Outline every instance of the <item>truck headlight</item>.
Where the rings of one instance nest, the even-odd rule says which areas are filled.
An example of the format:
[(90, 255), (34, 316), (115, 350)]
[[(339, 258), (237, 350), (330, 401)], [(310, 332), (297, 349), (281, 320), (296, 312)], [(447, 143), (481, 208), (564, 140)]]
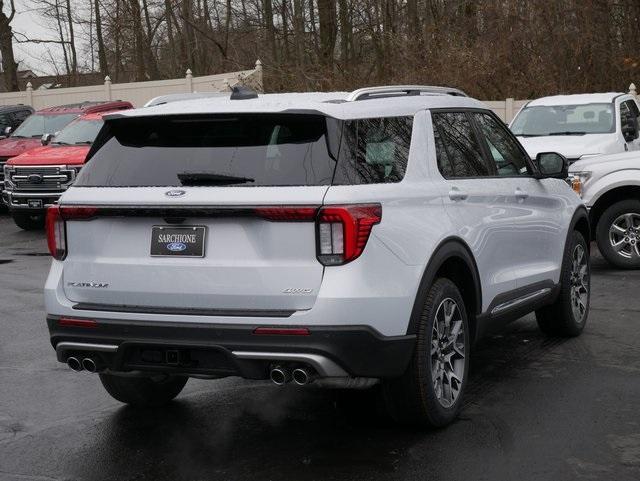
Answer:
[(13, 173), (13, 169), (12, 167), (8, 165), (4, 165), (3, 170), (3, 174), (4, 186), (8, 186), (12, 185), (11, 178), (10, 179), (12, 171)]
[(586, 184), (592, 173), (588, 171), (579, 171), (575, 172), (570, 172), (571, 187), (581, 198), (584, 191), (584, 185)]

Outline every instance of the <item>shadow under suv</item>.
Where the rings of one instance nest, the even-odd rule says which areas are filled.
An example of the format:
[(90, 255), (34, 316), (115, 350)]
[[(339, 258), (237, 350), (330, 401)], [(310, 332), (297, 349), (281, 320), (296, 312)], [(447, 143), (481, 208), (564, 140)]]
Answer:
[(543, 332), (574, 337), (583, 330), (589, 311), (589, 227), (586, 209), (566, 182), (567, 160), (555, 153), (540, 154), (534, 164), (507, 128), (486, 106), (454, 89), (414, 86), (396, 86), (337, 93), (259, 95), (236, 88), (230, 98), (197, 99), (108, 115), (76, 182), (47, 213), (48, 246), (54, 258), (45, 288), (48, 327), (58, 360), (77, 370), (97, 371), (106, 390), (117, 400), (136, 405), (161, 405), (178, 395), (189, 377), (212, 378), (230, 376), (346, 388), (375, 388), (396, 420), (424, 426), (445, 426), (461, 408), (473, 342), (489, 329), (533, 311)]

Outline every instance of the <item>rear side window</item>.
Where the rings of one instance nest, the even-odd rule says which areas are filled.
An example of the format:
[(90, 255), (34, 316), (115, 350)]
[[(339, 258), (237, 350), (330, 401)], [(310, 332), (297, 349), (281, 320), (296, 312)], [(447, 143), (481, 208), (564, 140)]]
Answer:
[(344, 125), (338, 165), (333, 183), (337, 185), (392, 183), (401, 181), (404, 177), (407, 168), (413, 121), (413, 117), (398, 117), (372, 118), (345, 121)]
[(465, 112), (432, 112), (433, 127), (436, 135), (436, 149), (438, 165), (443, 176), (448, 177), (476, 177), (489, 176), (491, 171), (483, 158), (481, 149), (471, 124)]
[(335, 168), (335, 156), (330, 153), (329, 131), (335, 131), (327, 125), (335, 121), (316, 115), (284, 114), (238, 114), (231, 115), (140, 117), (114, 119), (108, 122), (96, 142), (98, 149), (91, 156), (90, 163), (81, 171), (75, 186), (269, 186), (330, 185)]

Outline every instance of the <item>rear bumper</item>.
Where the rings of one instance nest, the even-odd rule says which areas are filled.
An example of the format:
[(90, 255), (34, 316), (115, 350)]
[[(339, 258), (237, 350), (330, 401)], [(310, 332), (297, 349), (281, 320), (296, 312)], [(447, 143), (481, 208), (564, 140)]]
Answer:
[(53, 346), (60, 362), (65, 362), (69, 356), (81, 356), (89, 353), (97, 358), (104, 368), (114, 371), (157, 371), (195, 375), (240, 376), (251, 379), (266, 379), (269, 375), (269, 366), (277, 362), (308, 364), (323, 377), (345, 377), (392, 378), (402, 375), (413, 353), (415, 336), (384, 336), (368, 326), (308, 326), (309, 335), (300, 336), (286, 335), (254, 335), (253, 330), (259, 325), (229, 325), (182, 322), (178, 323), (97, 319), (97, 327), (89, 328), (58, 325), (59, 316), (48, 316), (47, 321)]

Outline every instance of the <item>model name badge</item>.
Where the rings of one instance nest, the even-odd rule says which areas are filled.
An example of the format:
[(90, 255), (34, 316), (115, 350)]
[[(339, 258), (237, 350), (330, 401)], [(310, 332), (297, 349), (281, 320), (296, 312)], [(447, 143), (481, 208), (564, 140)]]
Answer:
[(68, 282), (67, 285), (71, 287), (82, 288), (106, 288), (110, 285), (108, 283), (98, 282)]
[(314, 290), (310, 288), (288, 288), (283, 290), (283, 293), (294, 294), (306, 294), (310, 293)]

